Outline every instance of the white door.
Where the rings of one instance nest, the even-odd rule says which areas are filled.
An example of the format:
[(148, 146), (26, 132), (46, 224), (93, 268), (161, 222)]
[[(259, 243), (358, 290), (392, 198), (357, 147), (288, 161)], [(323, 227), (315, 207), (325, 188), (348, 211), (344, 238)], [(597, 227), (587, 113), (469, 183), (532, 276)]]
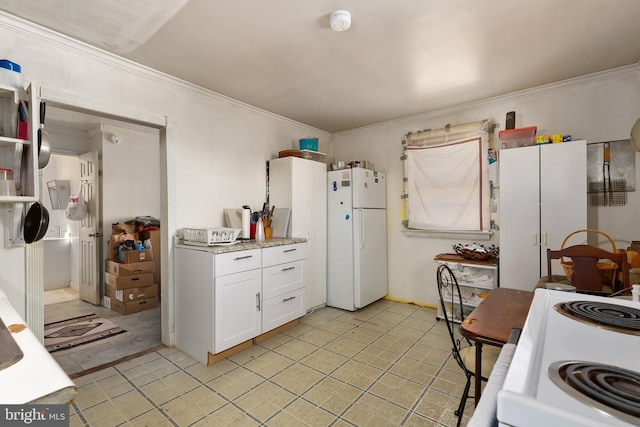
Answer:
[(539, 215), (539, 146), (533, 146), (499, 150), (500, 182), (500, 286), (526, 290), (530, 290), (534, 288), (540, 276)]
[(88, 215), (80, 224), (80, 276), (79, 293), (80, 299), (95, 305), (101, 304), (100, 272), (100, 265), (102, 241), (102, 235), (99, 231), (100, 213), (98, 171), (99, 173), (98, 152), (94, 151), (79, 156), (79, 177), (83, 197), (88, 204)]
[[(573, 231), (587, 228), (587, 160), (586, 141), (574, 141), (569, 143), (544, 145), (540, 147), (540, 183), (541, 262), (541, 277), (547, 276), (547, 262), (546, 249), (560, 249), (564, 238)], [(565, 274), (559, 261), (554, 261), (552, 274)], [(568, 245), (579, 244), (579, 242), (569, 242)], [(579, 237), (586, 237), (585, 234)]]
[(353, 209), (354, 253), (354, 285), (355, 307), (361, 308), (387, 295), (387, 270), (386, 209)]

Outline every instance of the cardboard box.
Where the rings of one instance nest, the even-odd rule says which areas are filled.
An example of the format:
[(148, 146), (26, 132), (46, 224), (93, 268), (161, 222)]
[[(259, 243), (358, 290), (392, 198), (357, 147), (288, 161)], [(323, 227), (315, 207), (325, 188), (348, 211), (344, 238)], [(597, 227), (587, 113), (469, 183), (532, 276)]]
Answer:
[(131, 234), (116, 234), (112, 235), (108, 245), (108, 253), (107, 258), (115, 261), (119, 261), (119, 246), (123, 243), (128, 240), (134, 241), (139, 239), (138, 233)]
[(110, 273), (106, 273), (107, 277), (106, 284), (116, 289), (123, 289), (138, 288), (153, 285), (153, 273), (145, 273), (136, 275), (126, 276), (116, 276)]
[(137, 228), (134, 220), (133, 220), (123, 223), (118, 223), (112, 224), (112, 235), (123, 234), (133, 234), (137, 232)]
[(146, 230), (139, 233), (139, 240), (145, 241), (143, 240), (149, 239), (151, 243), (151, 249), (153, 253), (153, 260), (155, 264), (154, 277), (154, 283), (161, 284), (161, 242), (160, 229), (156, 230)]
[(111, 300), (111, 309), (125, 315), (139, 312), (155, 308), (158, 303), (158, 297), (150, 297), (152, 298), (141, 299), (132, 301), (124, 302), (119, 301), (114, 299)]
[(118, 290), (110, 286), (105, 286), (105, 296), (109, 297), (112, 300), (123, 302), (136, 301), (134, 300), (146, 299), (158, 296), (158, 284), (152, 284), (154, 285), (143, 287), (126, 289), (122, 289)]
[(155, 261), (148, 261), (133, 263), (126, 264), (107, 259), (105, 265), (105, 272), (112, 274), (119, 277), (122, 276), (128, 276), (140, 274), (145, 273), (153, 273), (155, 269)]
[(128, 250), (119, 252), (119, 261), (126, 264), (133, 263), (137, 263), (145, 261), (153, 261), (153, 253), (151, 249), (144, 249), (142, 250)]

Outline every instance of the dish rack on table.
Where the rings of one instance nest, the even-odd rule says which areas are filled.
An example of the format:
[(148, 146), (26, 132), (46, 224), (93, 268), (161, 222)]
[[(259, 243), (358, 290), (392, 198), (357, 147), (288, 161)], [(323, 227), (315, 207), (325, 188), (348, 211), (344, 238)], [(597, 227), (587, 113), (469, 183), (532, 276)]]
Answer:
[(211, 246), (221, 244), (231, 244), (235, 242), (239, 235), (241, 229), (233, 228), (182, 228), (183, 243), (188, 245), (205, 246)]

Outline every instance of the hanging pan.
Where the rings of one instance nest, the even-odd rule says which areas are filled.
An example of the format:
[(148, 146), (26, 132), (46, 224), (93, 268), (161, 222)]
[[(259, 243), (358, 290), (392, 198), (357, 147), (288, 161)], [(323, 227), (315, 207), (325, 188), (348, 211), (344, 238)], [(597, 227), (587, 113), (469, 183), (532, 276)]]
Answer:
[(24, 223), (24, 241), (29, 244), (42, 239), (47, 231), (49, 223), (49, 213), (45, 206), (38, 201), (36, 201), (30, 207), (26, 215)]
[(40, 102), (40, 127), (38, 130), (38, 166), (40, 170), (46, 167), (50, 159), (51, 150), (50, 141), (48, 133), (44, 129), (44, 125), (46, 109), (46, 105), (45, 102)]

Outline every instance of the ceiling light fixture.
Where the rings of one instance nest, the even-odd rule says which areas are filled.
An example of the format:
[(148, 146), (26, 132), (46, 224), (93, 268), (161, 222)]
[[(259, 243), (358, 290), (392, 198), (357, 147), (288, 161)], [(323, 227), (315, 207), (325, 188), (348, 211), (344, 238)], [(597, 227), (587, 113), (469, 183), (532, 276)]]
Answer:
[(351, 15), (349, 11), (343, 10), (338, 10), (333, 12), (330, 16), (330, 23), (331, 27), (334, 31), (341, 32), (345, 31), (349, 29), (351, 24)]

